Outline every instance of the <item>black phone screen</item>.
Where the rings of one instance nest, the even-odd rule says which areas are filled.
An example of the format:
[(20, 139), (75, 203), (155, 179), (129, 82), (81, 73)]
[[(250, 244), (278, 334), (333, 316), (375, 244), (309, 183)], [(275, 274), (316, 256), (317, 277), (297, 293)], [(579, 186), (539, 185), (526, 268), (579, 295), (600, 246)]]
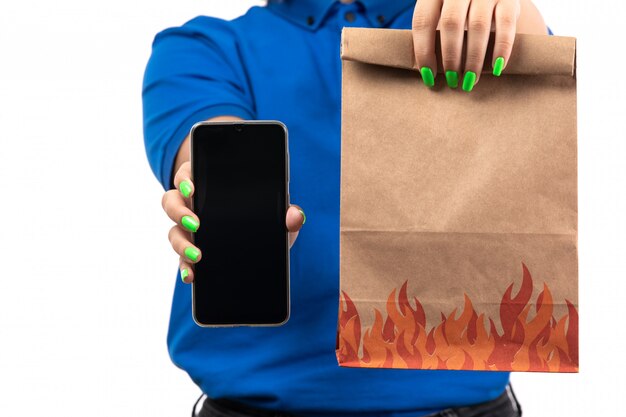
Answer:
[(194, 319), (201, 325), (276, 325), (285, 323), (289, 315), (289, 262), (288, 231), (285, 223), (288, 206), (288, 164), (286, 127), (278, 122), (260, 122), (236, 123), (199, 124), (192, 131), (192, 179), (194, 183), (193, 208), (200, 220), (200, 226), (194, 237), (194, 243), (202, 251), (202, 259), (194, 266), (193, 299)]

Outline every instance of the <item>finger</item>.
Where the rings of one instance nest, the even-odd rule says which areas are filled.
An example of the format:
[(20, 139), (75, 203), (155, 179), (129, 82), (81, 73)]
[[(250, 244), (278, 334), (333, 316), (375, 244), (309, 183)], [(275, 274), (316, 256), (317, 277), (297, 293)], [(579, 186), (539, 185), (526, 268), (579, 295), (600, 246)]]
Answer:
[(286, 220), (286, 225), (289, 232), (289, 248), (291, 248), (295, 242), (299, 234), (299, 231), (306, 220), (306, 216), (303, 210), (299, 206), (295, 205), (291, 205), (287, 211)]
[(193, 182), (190, 180), (191, 174), (191, 165), (189, 161), (182, 163), (175, 175), (174, 182), (175, 186), (185, 198), (189, 198), (193, 194), (194, 188)]
[(182, 256), (179, 261), (179, 265), (181, 280), (185, 283), (187, 284), (193, 282), (194, 278), (194, 274), (193, 265), (185, 260)]
[(457, 88), (458, 84), (458, 73), (461, 69), (464, 32), (470, 0), (459, 0), (457, 1), (448, 1), (444, 2), (439, 23), (440, 30), (442, 62), (448, 87)]
[(416, 64), (422, 76), (423, 81), (426, 86), (432, 87), (437, 73), (437, 62), (435, 52), (435, 46), (436, 28), (441, 12), (442, 0), (421, 0), (417, 2), (414, 12), (412, 24), (412, 30), (413, 42)]
[(495, 12), (495, 23), (496, 31), (492, 61), (493, 75), (500, 76), (508, 61), (511, 53), (515, 37), (517, 22), (519, 17), (520, 9), (519, 2), (511, 0), (503, 0), (496, 5)]
[(169, 218), (189, 231), (195, 233), (198, 229), (200, 225), (199, 219), (192, 210), (188, 208), (182, 195), (176, 190), (170, 190), (165, 192), (162, 199), (162, 206)]
[(494, 0), (475, 0), (471, 2), (468, 18), (467, 47), (465, 70), (462, 89), (466, 91), (471, 91), (479, 79), (483, 66), (490, 33), (493, 11), (495, 5)]
[(306, 216), (303, 210), (297, 205), (292, 204), (287, 211), (286, 220), (286, 225), (289, 232), (296, 232), (300, 230), (302, 226), (306, 221)]
[(168, 237), (173, 249), (189, 263), (197, 263), (202, 257), (201, 250), (191, 243), (189, 233), (184, 231), (180, 226), (173, 226), (169, 232)]

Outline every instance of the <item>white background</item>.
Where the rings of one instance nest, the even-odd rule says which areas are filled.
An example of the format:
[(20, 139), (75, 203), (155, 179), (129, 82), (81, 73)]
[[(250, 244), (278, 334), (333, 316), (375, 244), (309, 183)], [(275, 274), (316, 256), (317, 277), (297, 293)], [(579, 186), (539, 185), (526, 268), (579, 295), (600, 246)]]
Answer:
[[(224, 0), (81, 1), (3, 0), (0, 4), (0, 303), (0, 416), (33, 415), (86, 416), (187, 416), (200, 390), (168, 360), (165, 338), (178, 259), (166, 241), (170, 223), (159, 207), (162, 191), (148, 166), (144, 151), (141, 120), (141, 82), (153, 35), (163, 28), (178, 25), (199, 14), (233, 18), (259, 2)], [(624, 412), (626, 344), (624, 317), (626, 309), (626, 221), (624, 215), (626, 208), (626, 76), (624, 62), (625, 3), (610, 1), (536, 0), (554, 33), (578, 37), (578, 90), (579, 94), (581, 371), (579, 375), (515, 374), (512, 379), (527, 416), (563, 416), (618, 415)]]

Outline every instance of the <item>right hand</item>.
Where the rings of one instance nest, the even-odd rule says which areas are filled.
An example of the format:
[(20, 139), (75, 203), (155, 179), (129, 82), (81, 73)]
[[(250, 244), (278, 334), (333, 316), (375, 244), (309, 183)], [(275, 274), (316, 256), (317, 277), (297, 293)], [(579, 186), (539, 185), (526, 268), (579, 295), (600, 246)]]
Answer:
[[(169, 218), (177, 224), (169, 230), (169, 239), (174, 251), (180, 255), (179, 263), (183, 282), (190, 283), (194, 280), (193, 265), (201, 260), (202, 256), (200, 249), (191, 243), (191, 232), (200, 228), (199, 219), (191, 209), (191, 200), (194, 190), (194, 186), (190, 178), (191, 174), (191, 165), (189, 161), (182, 163), (175, 175), (174, 184), (176, 188), (165, 192), (162, 201), (162, 206)], [(305, 220), (303, 212), (299, 206), (291, 204), (286, 213), (286, 225), (289, 232), (289, 248), (292, 247)]]

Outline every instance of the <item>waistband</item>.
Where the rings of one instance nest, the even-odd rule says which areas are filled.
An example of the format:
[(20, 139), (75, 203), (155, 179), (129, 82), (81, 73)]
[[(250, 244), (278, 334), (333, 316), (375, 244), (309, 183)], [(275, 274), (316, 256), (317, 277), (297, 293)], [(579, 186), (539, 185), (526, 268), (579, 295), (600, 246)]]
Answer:
[[(203, 394), (195, 404), (192, 413), (192, 417), (306, 417), (308, 414), (298, 414), (252, 407), (237, 401), (224, 398), (213, 399)], [(518, 417), (522, 415), (521, 407), (509, 383), (503, 393), (495, 399), (490, 401), (468, 406), (449, 408), (424, 417), (479, 417), (483, 416), (498, 417)], [(338, 414), (332, 413), (332, 417), (346, 417), (365, 416), (369, 413)], [(381, 414), (372, 411), (372, 416)]]

